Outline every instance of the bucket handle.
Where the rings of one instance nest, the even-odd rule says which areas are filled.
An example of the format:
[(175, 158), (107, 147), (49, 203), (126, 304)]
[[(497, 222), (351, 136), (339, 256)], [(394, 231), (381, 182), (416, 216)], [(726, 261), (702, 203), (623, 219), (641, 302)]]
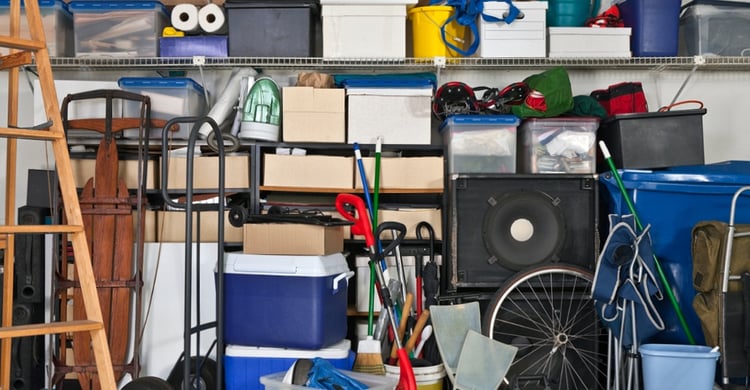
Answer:
[(332, 282), (333, 286), (332, 296), (339, 292), (339, 282), (344, 279), (347, 281), (347, 286), (348, 284), (348, 280), (355, 275), (353, 271), (349, 271), (340, 274), (335, 277)]

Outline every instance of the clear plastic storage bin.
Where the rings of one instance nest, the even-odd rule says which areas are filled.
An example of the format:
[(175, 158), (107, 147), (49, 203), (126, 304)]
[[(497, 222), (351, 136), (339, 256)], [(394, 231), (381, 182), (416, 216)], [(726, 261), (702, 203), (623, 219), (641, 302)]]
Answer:
[(516, 131), (521, 119), (513, 115), (454, 115), (447, 118), (441, 127), (444, 143), (447, 147), (447, 152), (449, 163), (449, 173), (516, 173)]
[(558, 117), (556, 118), (531, 118), (524, 120), (518, 131), (518, 173), (564, 173), (587, 174), (596, 172), (596, 142), (599, 119), (595, 117)]
[[(47, 48), (50, 56), (65, 57), (71, 56), (74, 50), (73, 33), (73, 18), (66, 3), (60, 0), (40, 0), (38, 3), (45, 35), (47, 42)], [(9, 17), (10, 5), (10, 0), (0, 0), (0, 25), (5, 26), (7, 34), (7, 27), (10, 23)], [(21, 7), (21, 38), (30, 39), (30, 36), (26, 17), (24, 7)], [(7, 48), (0, 48), (0, 55), (8, 55)]]

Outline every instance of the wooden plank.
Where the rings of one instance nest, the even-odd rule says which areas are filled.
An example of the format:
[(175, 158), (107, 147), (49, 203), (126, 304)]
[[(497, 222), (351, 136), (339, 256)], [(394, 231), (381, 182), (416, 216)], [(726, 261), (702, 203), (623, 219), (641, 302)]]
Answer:
[(34, 324), (20, 325), (0, 328), (0, 338), (11, 338), (53, 334), (57, 334), (73, 332), (88, 332), (103, 329), (103, 323), (89, 320), (77, 320), (75, 321), (61, 322)]
[(0, 227), (0, 234), (10, 234), (33, 233), (68, 233), (83, 232), (83, 226), (65, 225), (5, 225)]
[(22, 138), (27, 139), (46, 140), (50, 140), (50, 141), (64, 138), (64, 133), (54, 133), (47, 130), (34, 130), (14, 128), (0, 128), (0, 136), (11, 138)]
[(24, 51), (0, 57), (0, 70), (5, 70), (16, 67), (32, 64), (32, 56), (30, 52)]

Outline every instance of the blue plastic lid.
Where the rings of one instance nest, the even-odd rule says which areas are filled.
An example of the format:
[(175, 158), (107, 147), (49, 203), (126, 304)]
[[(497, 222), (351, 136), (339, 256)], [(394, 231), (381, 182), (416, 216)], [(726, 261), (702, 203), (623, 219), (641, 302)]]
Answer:
[(446, 127), (452, 125), (491, 125), (518, 126), (520, 123), (520, 118), (514, 115), (508, 114), (478, 115), (476, 114), (455, 114), (447, 117), (443, 122), (439, 128), (440, 132)]
[(168, 10), (166, 8), (160, 1), (98, 1), (74, 0), (69, 3), (69, 6), (72, 12), (102, 12), (121, 11), (125, 10), (129, 11), (146, 10), (152, 10), (157, 9), (166, 15)]
[(204, 92), (203, 87), (192, 79), (190, 78), (176, 77), (172, 78), (148, 77), (123, 77), (118, 80), (118, 87), (125, 89), (161, 88), (190, 88), (195, 89), (201, 96)]
[[(703, 187), (734, 186), (750, 185), (750, 161), (726, 161), (713, 164), (696, 165), (673, 167), (658, 171), (640, 170), (622, 170), (621, 177), (624, 185), (629, 188), (649, 189), (662, 190), (672, 183), (686, 189), (686, 185), (695, 185)], [(710, 192), (707, 188), (697, 192)]]
[(391, 78), (387, 77), (381, 77), (379, 78), (366, 79), (364, 78), (355, 78), (344, 81), (342, 85), (346, 88), (433, 88), (434, 85), (431, 80), (422, 78), (403, 78), (395, 77)]
[[(59, 6), (67, 10), (68, 8), (67, 4), (61, 0), (38, 0), (38, 4), (40, 8), (48, 8), (52, 7)], [(10, 8), (10, 0), (0, 0), (0, 8)], [(21, 5), (24, 6), (24, 2), (25, 1), (21, 0)]]

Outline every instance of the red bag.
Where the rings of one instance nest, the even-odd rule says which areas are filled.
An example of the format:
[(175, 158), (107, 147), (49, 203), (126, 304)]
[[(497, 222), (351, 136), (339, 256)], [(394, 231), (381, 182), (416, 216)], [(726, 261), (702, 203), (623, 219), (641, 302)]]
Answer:
[(617, 114), (649, 112), (647, 103), (641, 82), (624, 82), (612, 85), (605, 89), (592, 91), (590, 96), (599, 102), (610, 117)]

